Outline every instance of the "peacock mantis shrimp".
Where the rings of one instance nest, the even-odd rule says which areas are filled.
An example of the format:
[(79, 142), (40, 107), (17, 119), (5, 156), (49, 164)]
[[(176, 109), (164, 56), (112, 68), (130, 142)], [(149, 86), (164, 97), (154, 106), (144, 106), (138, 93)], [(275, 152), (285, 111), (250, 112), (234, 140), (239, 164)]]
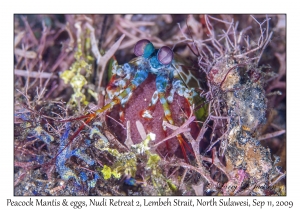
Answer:
[[(196, 103), (199, 105), (199, 100), (203, 102), (203, 99), (198, 99), (200, 98), (195, 88), (200, 88), (198, 79), (193, 75), (191, 71), (184, 72), (181, 63), (175, 61), (172, 49), (166, 46), (156, 49), (150, 41), (146, 39), (142, 39), (135, 44), (134, 53), (137, 57), (122, 65), (118, 65), (116, 60), (113, 61), (112, 79), (107, 88), (107, 93), (111, 101), (101, 108), (94, 112), (72, 120), (81, 119), (85, 119), (84, 123), (81, 125), (69, 139), (69, 145), (85, 126), (93, 120), (100, 114), (108, 110), (112, 109), (115, 105), (119, 104), (124, 107), (134, 92), (147, 78), (149, 74), (153, 74), (156, 78), (155, 80), (156, 90), (153, 94), (149, 106), (140, 112), (140, 116), (147, 119), (151, 119), (154, 108), (159, 100), (163, 108), (165, 121), (173, 125), (174, 121), (168, 104), (173, 102), (173, 98), (175, 93), (183, 97), (192, 105)], [(185, 146), (189, 149), (187, 144), (180, 134), (176, 136), (178, 140), (186, 162), (188, 162)], [(120, 120), (124, 120), (124, 115), (123, 111), (120, 111)], [(200, 117), (205, 116), (205, 114), (202, 108), (201, 111)], [(169, 85), (171, 88), (168, 96), (166, 95)], [(67, 122), (71, 120), (63, 120)]]

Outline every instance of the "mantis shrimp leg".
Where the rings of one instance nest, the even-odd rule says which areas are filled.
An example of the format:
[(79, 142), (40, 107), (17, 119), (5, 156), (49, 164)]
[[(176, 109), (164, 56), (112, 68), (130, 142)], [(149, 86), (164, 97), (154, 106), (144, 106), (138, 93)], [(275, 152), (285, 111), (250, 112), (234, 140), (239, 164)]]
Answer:
[(149, 107), (145, 109), (140, 112), (140, 116), (147, 119), (151, 119), (153, 118), (152, 114), (155, 108), (155, 106), (157, 103), (159, 97), (158, 96), (158, 91), (155, 91), (152, 96), (151, 101), (148, 106)]
[[(156, 79), (156, 85), (158, 93), (158, 96), (163, 107), (165, 117), (169, 123), (173, 125), (174, 123), (174, 121), (171, 115), (171, 112), (167, 101), (165, 97), (166, 88), (167, 88), (168, 79), (163, 75), (159, 75)], [(184, 145), (188, 146), (187, 144), (181, 135), (180, 134), (176, 136), (178, 140), (180, 146), (184, 156), (185, 161), (188, 162), (189, 162)]]
[[(87, 118), (69, 139), (69, 143), (66, 145), (64, 149), (68, 147), (77, 135), (82, 131), (86, 124), (90, 123), (93, 119), (95, 119), (97, 115), (102, 113), (110, 109), (116, 105), (116, 104), (120, 104), (124, 98), (125, 98), (130, 94), (144, 81), (145, 81), (148, 76), (148, 72), (144, 70), (140, 70), (138, 71), (137, 71), (130, 85), (118, 95), (113, 98), (112, 101), (103, 107), (95, 111), (95, 112), (76, 119), (80, 119)], [(70, 120), (64, 120), (60, 122), (65, 122), (70, 121)], [(60, 152), (60, 154), (63, 150), (63, 148)], [(72, 118), (71, 121), (74, 120)]]

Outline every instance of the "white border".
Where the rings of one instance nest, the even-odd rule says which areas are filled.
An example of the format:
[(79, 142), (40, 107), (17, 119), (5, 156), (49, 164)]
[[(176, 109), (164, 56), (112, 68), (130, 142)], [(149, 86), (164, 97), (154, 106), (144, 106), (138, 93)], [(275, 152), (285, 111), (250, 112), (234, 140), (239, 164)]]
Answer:
[[(257, 0), (245, 1), (236, 0), (232, 1), (204, 1), (191, 1), (187, 0), (181, 1), (164, 1), (160, 0), (142, 1), (117, 0), (107, 1), (61, 1), (53, 0), (49, 1), (28, 0), (24, 1), (12, 1), (1, 4), (1, 20), (0, 40), (1, 44), (0, 91), (1, 102), (0, 107), (1, 124), (0, 129), (0, 184), (1, 188), (0, 193), (0, 205), (1, 209), (9, 209), (6, 205), (6, 199), (23, 200), (29, 199), (29, 197), (13, 197), (13, 108), (13, 13), (109, 13), (113, 14), (120, 13), (215, 13), (248, 13), (252, 12), (257, 13), (287, 13), (287, 85), (288, 91), (287, 95), (288, 99), (287, 106), (287, 188), (288, 197), (267, 198), (259, 197), (258, 200), (291, 200), (295, 203), (293, 209), (299, 209), (299, 192), (300, 188), (299, 183), (298, 176), (300, 172), (299, 167), (300, 156), (298, 156), (300, 147), (299, 143), (300, 139), (297, 130), (299, 130), (299, 108), (299, 89), (296, 85), (300, 84), (299, 46), (299, 15), (296, 4), (286, 1)], [(88, 201), (89, 197), (67, 197), (68, 200), (84, 200)], [(235, 197), (234, 200), (245, 200), (247, 197)], [(223, 207), (223, 209), (232, 209), (235, 207)], [(53, 198), (43, 197), (48, 200), (52, 200)], [(61, 200), (66, 197), (55, 197)], [(145, 198), (135, 198), (135, 200), (141, 200)], [(214, 208), (204, 207), (207, 209), (216, 209)], [(127, 197), (121, 200), (131, 199)], [(147, 197), (148, 201), (153, 197)], [(273, 208), (262, 208), (265, 209), (275, 209)], [(42, 208), (49, 209), (52, 207)]]

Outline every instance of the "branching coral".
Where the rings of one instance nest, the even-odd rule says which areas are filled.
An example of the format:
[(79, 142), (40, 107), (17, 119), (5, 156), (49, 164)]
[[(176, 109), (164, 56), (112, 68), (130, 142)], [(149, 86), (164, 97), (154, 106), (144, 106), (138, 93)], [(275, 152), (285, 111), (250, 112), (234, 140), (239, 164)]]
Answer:
[[(148, 179), (152, 180), (153, 185), (154, 187), (153, 191), (155, 191), (159, 194), (168, 194), (170, 190), (174, 190), (168, 186), (172, 186), (172, 181), (166, 179), (162, 173), (160, 166), (160, 162), (161, 158), (156, 154), (150, 151), (149, 142), (155, 140), (155, 136), (152, 132), (146, 136), (146, 138), (140, 143), (131, 145), (130, 151), (128, 152), (119, 153), (117, 149), (111, 149), (109, 143), (104, 143), (103, 140), (98, 140), (95, 145), (96, 148), (102, 151), (106, 151), (114, 157), (114, 162), (112, 166), (103, 165), (104, 166), (101, 172), (106, 180), (112, 177), (118, 179), (122, 176), (127, 177), (125, 181), (128, 185), (136, 185), (137, 182), (135, 178), (138, 170), (139, 170), (139, 176), (143, 177), (144, 181), (144, 185)], [(164, 188), (164, 192), (161, 192), (161, 188)]]
[[(68, 180), (71, 178), (77, 179), (76, 180), (79, 185), (79, 180), (76, 174), (69, 168), (65, 165), (67, 159), (71, 157), (71, 156), (75, 156), (81, 159), (87, 163), (89, 165), (94, 165), (94, 160), (92, 160), (86, 153), (85, 155), (84, 149), (79, 148), (72, 150), (71, 150), (69, 145), (68, 147), (68, 139), (70, 131), (70, 123), (66, 123), (66, 130), (64, 134), (62, 136), (60, 140), (60, 144), (58, 152), (60, 154), (57, 156), (56, 163), (56, 167), (58, 172), (63, 180)], [(87, 179), (84, 177), (87, 176), (83, 173), (81, 173), (81, 178), (86, 181)]]
[[(206, 123), (213, 121), (213, 132), (222, 125), (220, 137), (214, 141), (211, 140), (211, 145), (206, 152), (210, 151), (218, 142), (220, 142), (219, 153), (214, 155), (225, 159), (224, 166), (220, 167), (221, 171), (226, 174), (227, 180), (224, 184), (222, 191), (223, 195), (235, 195), (242, 192), (241, 187), (248, 193), (253, 194), (265, 195), (266, 191), (259, 189), (261, 185), (267, 186), (271, 181), (271, 177), (267, 176), (273, 168), (270, 150), (262, 146), (259, 141), (254, 137), (259, 126), (266, 121), (266, 115), (267, 101), (263, 86), (267, 75), (258, 64), (262, 54), (272, 36), (272, 32), (269, 32), (269, 19), (267, 18), (261, 23), (252, 16), (253, 20), (259, 25), (260, 33), (256, 45), (252, 45), (248, 39), (243, 40), (242, 35), (246, 31), (237, 32), (233, 22), (222, 21), (210, 16), (205, 16), (206, 25), (210, 35), (210, 39), (208, 43), (200, 44), (196, 42), (191, 43), (198, 49), (204, 49), (199, 51), (199, 64), (202, 69), (207, 75), (207, 82), (208, 90), (205, 94), (207, 98), (211, 101), (209, 105), (211, 112), (206, 121)], [(217, 30), (213, 24), (224, 23), (227, 28), (221, 38), (217, 39)], [(257, 186), (254, 190), (250, 192), (246, 188), (251, 188)], [(235, 186), (235, 188), (227, 187), (230, 185)], [(224, 49), (219, 46), (226, 46)], [(197, 147), (193, 149), (197, 152)]]
[[(85, 78), (90, 76), (92, 72), (92, 66), (91, 61), (93, 61), (93, 58), (87, 54), (87, 55), (82, 52), (82, 41), (81, 39), (82, 35), (82, 31), (80, 23), (78, 23), (77, 25), (76, 23), (77, 33), (77, 45), (78, 43), (77, 51), (74, 56), (76, 60), (72, 65), (69, 70), (65, 70), (60, 76), (64, 81), (67, 85), (69, 82), (74, 91), (74, 93), (71, 97), (71, 98), (69, 102), (71, 104), (75, 103), (77, 106), (81, 103), (87, 105), (88, 101), (87, 102), (85, 94), (83, 94), (83, 88), (87, 83), (87, 79)], [(83, 40), (85, 43), (86, 52), (89, 52), (90, 44), (90, 39), (85, 39), (87, 40)], [(88, 90), (91, 91), (92, 95), (95, 95), (92, 90)], [(86, 74), (85, 76), (82, 74)]]

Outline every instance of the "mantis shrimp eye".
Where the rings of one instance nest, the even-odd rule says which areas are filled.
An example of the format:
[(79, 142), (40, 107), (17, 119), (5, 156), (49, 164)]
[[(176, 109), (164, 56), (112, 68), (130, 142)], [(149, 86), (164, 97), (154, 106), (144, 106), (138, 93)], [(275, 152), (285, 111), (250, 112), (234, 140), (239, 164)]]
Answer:
[(157, 54), (157, 58), (160, 63), (164, 65), (167, 65), (171, 63), (173, 58), (173, 52), (169, 47), (165, 46), (164, 46), (160, 48)]
[(134, 54), (137, 56), (142, 56), (146, 58), (150, 57), (150, 56), (155, 50), (154, 46), (153, 45), (150, 41), (146, 39), (141, 39), (143, 40), (138, 41), (135, 46), (134, 49)]

